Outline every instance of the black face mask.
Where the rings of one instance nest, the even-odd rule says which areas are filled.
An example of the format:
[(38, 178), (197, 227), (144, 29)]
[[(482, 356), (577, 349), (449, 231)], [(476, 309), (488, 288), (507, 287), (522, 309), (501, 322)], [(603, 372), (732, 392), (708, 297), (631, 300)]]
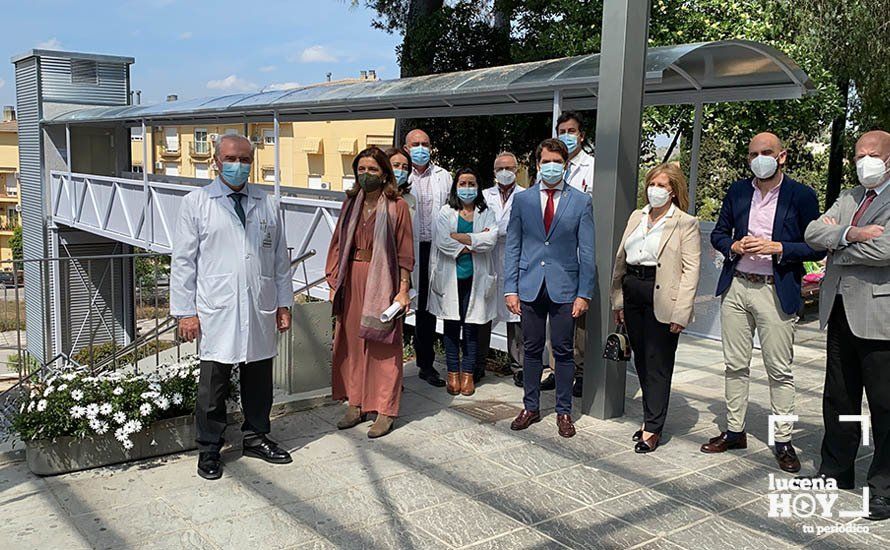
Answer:
[(365, 193), (372, 193), (380, 189), (383, 184), (383, 179), (378, 175), (366, 172), (358, 175), (358, 180), (359, 184)]

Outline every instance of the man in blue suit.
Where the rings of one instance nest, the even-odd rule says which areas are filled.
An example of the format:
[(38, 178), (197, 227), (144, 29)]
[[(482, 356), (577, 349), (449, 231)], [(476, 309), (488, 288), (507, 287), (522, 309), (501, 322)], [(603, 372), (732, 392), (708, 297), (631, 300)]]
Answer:
[[(725, 392), (727, 408), (727, 430), (700, 447), (703, 453), (716, 453), (746, 448), (745, 419), (748, 405), (750, 365), (755, 328), (760, 338), (762, 356), (769, 380), (772, 415), (792, 415), (794, 411), (794, 381), (792, 369), (795, 324), (802, 306), (801, 281), (805, 272), (803, 262), (820, 260), (825, 254), (814, 250), (804, 241), (806, 227), (821, 214), (815, 191), (783, 174), (787, 153), (778, 137), (770, 133), (760, 133), (749, 144), (748, 162), (754, 177), (733, 183), (724, 199), (719, 218), (711, 236), (712, 244), (725, 258), (716, 294), (722, 297), (721, 308), (722, 336), (725, 366)], [(781, 470), (788, 472), (800, 471), (800, 462), (791, 443), (792, 422), (776, 422), (774, 455)]]
[(557, 424), (559, 434), (564, 437), (574, 437), (575, 430), (571, 414), (574, 373), (573, 344), (575, 319), (586, 313), (593, 292), (595, 279), (594, 228), (591, 196), (565, 184), (564, 176), (569, 157), (568, 149), (560, 140), (546, 139), (538, 147), (536, 153), (540, 182), (525, 192), (515, 196), (507, 232), (504, 291), (507, 308), (513, 313), (520, 315), (524, 340), (524, 409), (511, 424), (512, 430), (521, 430), (540, 420), (540, 382), (543, 369), (542, 358), (546, 336), (546, 324), (549, 318), (551, 330), (551, 347), (555, 363)]

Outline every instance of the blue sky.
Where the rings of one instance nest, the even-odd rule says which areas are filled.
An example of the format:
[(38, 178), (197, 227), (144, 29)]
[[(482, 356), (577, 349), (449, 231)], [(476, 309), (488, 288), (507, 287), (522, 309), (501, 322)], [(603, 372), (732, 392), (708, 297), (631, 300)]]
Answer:
[(302, 85), (323, 81), (327, 72), (333, 73), (333, 79), (357, 76), (360, 70), (374, 69), (382, 79), (398, 77), (395, 48), (402, 38), (371, 28), (372, 12), (363, 8), (352, 8), (347, 0), (120, 0), (116, 1), (28, 0), (20, 2), (3, 1), (4, 30), (0, 35), (0, 82), (0, 105), (14, 104), (14, 71), (9, 57), (36, 47), (133, 56), (137, 60), (132, 67), (132, 86), (143, 91), (143, 103), (161, 101), (170, 93), (178, 94), (181, 99), (245, 91)]

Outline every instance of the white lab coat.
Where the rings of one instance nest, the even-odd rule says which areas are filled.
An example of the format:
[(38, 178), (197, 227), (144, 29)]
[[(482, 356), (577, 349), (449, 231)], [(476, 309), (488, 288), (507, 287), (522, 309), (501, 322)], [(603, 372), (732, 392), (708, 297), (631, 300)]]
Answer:
[[(430, 313), (443, 320), (459, 320), (458, 289), (456, 259), (465, 246), (450, 237), (451, 233), (457, 231), (459, 213), (446, 204), (441, 209), (436, 221), (433, 246), (431, 252), (430, 281), (428, 307)], [(492, 253), (498, 239), (497, 222), (491, 209), (487, 208), (484, 212), (474, 214), (473, 231), (470, 235), (473, 264), (472, 287), (465, 322), (472, 324), (484, 324), (497, 318), (498, 286)]]
[(577, 189), (589, 194), (593, 195), (594, 165), (594, 157), (582, 150), (569, 162), (569, 165), (566, 175), (566, 182)]
[(248, 184), (242, 202), (246, 218), (246, 228), (242, 226), (235, 211), (230, 189), (218, 178), (206, 186), (183, 197), (173, 241), (170, 288), (170, 313), (175, 317), (198, 315), (201, 331), (199, 355), (201, 359), (228, 364), (257, 361), (274, 357), (277, 353), (276, 311), (278, 307), (289, 307), (293, 301), (293, 290), (289, 255), (279, 207), (274, 197), (254, 185)]
[[(515, 183), (515, 188), (507, 202), (502, 207), (500, 195), (497, 185), (483, 191), (483, 195), (489, 208), (494, 214), (498, 227), (498, 239), (497, 244), (492, 253), (495, 271), (498, 278), (498, 296), (503, 297), (504, 293), (503, 287), (504, 279), (504, 263), (507, 229), (514, 199), (517, 194), (526, 190)], [(506, 308), (505, 300), (501, 299), (498, 301), (498, 322), (520, 322), (520, 316), (512, 313)]]
[[(452, 183), (452, 176), (447, 170), (431, 163), (428, 168), (431, 172), (431, 187), (433, 191), (433, 196), (430, 220), (432, 233), (435, 233), (436, 217), (442, 206), (447, 203)], [(411, 275), (412, 288), (419, 288), (419, 269), (420, 255), (419, 251), (420, 237), (420, 216), (419, 211), (421, 204), (417, 183), (418, 176), (412, 171), (408, 178), (411, 185), (410, 196), (414, 199), (415, 207), (412, 218), (414, 241), (415, 265)]]

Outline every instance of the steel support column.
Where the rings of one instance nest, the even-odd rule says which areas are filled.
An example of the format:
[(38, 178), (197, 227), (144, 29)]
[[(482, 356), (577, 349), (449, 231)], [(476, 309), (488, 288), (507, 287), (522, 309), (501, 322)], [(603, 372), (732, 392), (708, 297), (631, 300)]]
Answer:
[(280, 143), (279, 145), (280, 129), (279, 114), (277, 110), (273, 112), (274, 130), (273, 128), (274, 138), (274, 192), (276, 200), (280, 199), (281, 194), (280, 191)]
[(696, 211), (696, 195), (698, 176), (700, 157), (701, 137), (702, 129), (703, 103), (696, 101), (694, 112), (693, 135), (691, 154), (689, 180), (688, 190), (689, 198), (689, 213), (694, 215)]
[[(143, 223), (142, 225), (145, 237), (143, 240), (144, 244), (143, 248), (150, 251), (149, 242), (153, 239), (154, 235), (148, 231), (149, 227), (148, 221), (149, 199), (148, 161), (148, 149), (145, 118), (141, 120), (142, 140), (143, 169), (142, 172), (144, 205), (143, 206)], [(133, 236), (138, 238), (138, 234)]]
[(596, 227), (597, 283), (587, 320), (587, 336), (582, 406), (584, 413), (605, 419), (622, 415), (624, 410), (626, 364), (606, 361), (602, 357), (603, 342), (613, 326), (609, 295), (614, 256), (627, 219), (636, 206), (641, 128), (649, 14), (649, 2), (637, 0), (604, 0), (600, 74), (610, 76), (600, 81), (596, 137), (595, 192), (594, 214)]

